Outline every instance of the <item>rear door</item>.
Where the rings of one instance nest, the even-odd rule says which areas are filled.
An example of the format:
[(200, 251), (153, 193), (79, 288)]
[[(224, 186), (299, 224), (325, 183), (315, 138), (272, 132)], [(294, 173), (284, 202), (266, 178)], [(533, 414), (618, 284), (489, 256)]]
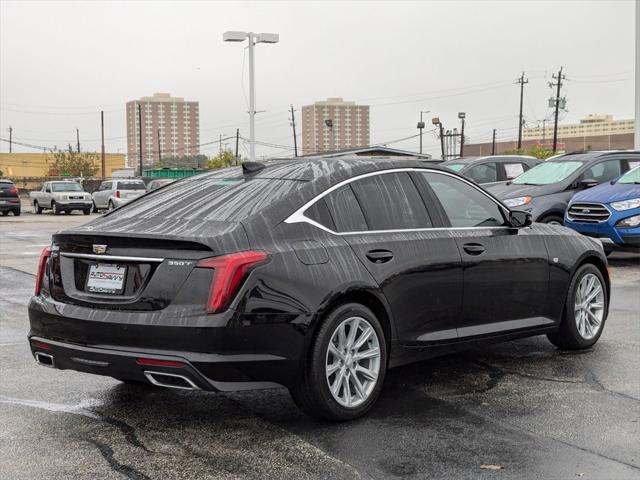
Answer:
[(109, 191), (111, 187), (112, 181), (106, 181), (102, 182), (98, 190), (94, 194), (94, 202), (98, 208), (106, 208), (109, 195)]
[(432, 229), (433, 221), (425, 207), (425, 203), (408, 171), (380, 172), (358, 179), (327, 195), (325, 200), (337, 229), (380, 286), (392, 310), (399, 339), (404, 344), (418, 344), (453, 339), (457, 336), (455, 323), (459, 315), (462, 296), (462, 275), (460, 254), (449, 232), (441, 229)]
[(543, 318), (546, 305), (549, 272), (547, 251), (543, 237), (533, 228), (516, 229), (507, 226), (503, 208), (479, 188), (453, 175), (432, 171), (421, 174), (439, 201), (442, 216), (447, 220), (460, 252), (464, 274), (464, 294), (461, 320), (457, 329), (460, 338), (494, 333), (549, 324), (551, 320)]

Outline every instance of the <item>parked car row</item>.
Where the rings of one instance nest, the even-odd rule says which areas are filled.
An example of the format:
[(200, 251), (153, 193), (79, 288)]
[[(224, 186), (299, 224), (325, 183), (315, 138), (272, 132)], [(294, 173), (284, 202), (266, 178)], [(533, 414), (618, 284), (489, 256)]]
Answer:
[(481, 185), (500, 199), (508, 207), (521, 209), (530, 213), (534, 221), (551, 224), (564, 225), (586, 235), (602, 239), (608, 253), (614, 249), (640, 248), (640, 188), (638, 184), (640, 151), (589, 151), (555, 156), (543, 162), (531, 157), (502, 155), (496, 156), (463, 158), (444, 162), (442, 166), (459, 173)]

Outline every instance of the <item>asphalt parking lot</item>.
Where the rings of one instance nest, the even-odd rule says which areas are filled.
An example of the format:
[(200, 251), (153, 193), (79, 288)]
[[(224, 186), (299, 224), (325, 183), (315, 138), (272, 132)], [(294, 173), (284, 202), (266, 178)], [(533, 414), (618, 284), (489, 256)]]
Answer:
[(57, 229), (85, 222), (95, 216), (22, 213), (20, 217), (0, 217), (0, 455), (0, 479), (124, 478), (141, 479), (232, 478), (406, 478), (631, 479), (640, 477), (640, 256), (614, 253), (611, 258), (613, 285), (611, 313), (599, 343), (590, 351), (560, 352), (543, 337), (520, 340), (390, 370), (381, 399), (368, 416), (350, 423), (334, 424), (314, 420), (299, 413), (284, 389), (228, 394), (216, 394), (127, 386), (115, 380), (68, 371), (52, 370), (35, 365), (26, 341), (28, 326), (26, 306), (32, 291), (39, 252)]

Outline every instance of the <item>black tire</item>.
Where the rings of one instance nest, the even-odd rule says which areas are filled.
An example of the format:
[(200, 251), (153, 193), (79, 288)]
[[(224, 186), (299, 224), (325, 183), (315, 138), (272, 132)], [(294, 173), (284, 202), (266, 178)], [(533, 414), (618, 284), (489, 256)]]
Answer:
[(42, 214), (43, 210), (43, 208), (39, 205), (38, 201), (34, 201), (34, 212), (37, 214)]
[(89, 208), (85, 209), (83, 209), (83, 214), (86, 215), (90, 215), (91, 211), (91, 209)]
[[(575, 273), (570, 284), (561, 323), (558, 330), (552, 333), (547, 334), (548, 339), (552, 344), (561, 349), (574, 350), (586, 349), (591, 347), (597, 342), (601, 335), (606, 321), (606, 313), (608, 309), (608, 296), (606, 288), (606, 284), (602, 274), (598, 268), (592, 264), (583, 264)], [(594, 274), (600, 281), (604, 297), (604, 313), (598, 331), (593, 338), (585, 339), (578, 330), (575, 318), (575, 312), (576, 292), (579, 284), (583, 277), (588, 274)]]
[(51, 206), (52, 211), (54, 215), (60, 215), (61, 213), (61, 211), (57, 205), (58, 204), (54, 201), (52, 201)]
[(99, 211), (94, 201), (92, 203), (92, 209), (93, 213), (99, 213)]
[(108, 202), (108, 206), (107, 210), (110, 211), (115, 209), (115, 207), (112, 201), (111, 200)]
[(548, 215), (538, 222), (540, 222), (540, 223), (564, 225), (564, 218), (558, 215)]
[(21, 210), (19, 209), (13, 211), (14, 216), (20, 216), (21, 214)]
[[(337, 307), (325, 316), (312, 341), (303, 366), (303, 371), (297, 383), (290, 388), (291, 396), (299, 408), (311, 416), (334, 421), (343, 421), (352, 420), (363, 415), (374, 405), (380, 394), (384, 383), (387, 365), (387, 343), (382, 326), (372, 311), (363, 305), (356, 303), (347, 303)], [(343, 406), (336, 401), (331, 393), (327, 380), (325, 368), (329, 343), (338, 326), (345, 320), (354, 316), (363, 318), (372, 326), (378, 338), (380, 353), (380, 361), (379, 370), (375, 385), (366, 400), (356, 407), (351, 408)]]

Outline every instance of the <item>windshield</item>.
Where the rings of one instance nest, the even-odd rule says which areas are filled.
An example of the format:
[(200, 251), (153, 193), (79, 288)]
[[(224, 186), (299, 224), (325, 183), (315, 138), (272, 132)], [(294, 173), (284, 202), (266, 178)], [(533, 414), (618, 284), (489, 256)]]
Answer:
[(522, 174), (512, 181), (513, 184), (543, 185), (555, 183), (559, 182), (565, 179), (583, 165), (583, 162), (573, 161), (563, 161), (561, 162), (552, 162), (542, 163)]
[(145, 190), (146, 188), (144, 182), (140, 181), (119, 181), (118, 184), (118, 190)]
[(65, 192), (69, 191), (73, 192), (78, 191), (83, 191), (80, 185), (76, 183), (68, 182), (70, 183), (53, 183), (52, 186), (52, 191), (55, 192)]
[(619, 179), (617, 183), (626, 184), (636, 184), (640, 183), (640, 167), (636, 167), (636, 168), (628, 172), (621, 177)]
[(444, 164), (445, 167), (453, 171), (458, 172), (463, 168), (465, 167), (465, 164), (458, 163), (456, 164)]

